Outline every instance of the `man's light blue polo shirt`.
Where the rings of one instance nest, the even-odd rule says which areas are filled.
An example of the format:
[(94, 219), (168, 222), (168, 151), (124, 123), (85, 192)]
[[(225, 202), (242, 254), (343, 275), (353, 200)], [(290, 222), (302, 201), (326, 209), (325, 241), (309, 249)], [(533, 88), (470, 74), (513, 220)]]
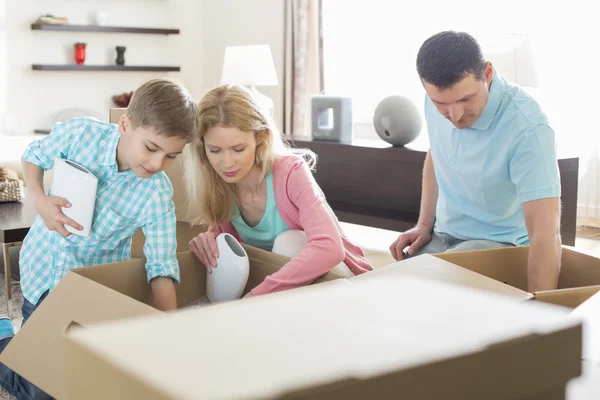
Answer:
[(521, 205), (526, 202), (545, 198), (560, 197), (560, 181), (556, 149), (555, 134), (537, 102), (521, 89), (508, 83), (494, 69), (488, 102), (482, 114), (470, 128), (458, 129), (437, 111), (429, 96), (425, 100), (425, 113), (434, 167), (439, 190), (436, 212), (435, 231), (446, 233), (462, 240), (479, 239), (522, 245), (529, 243)]

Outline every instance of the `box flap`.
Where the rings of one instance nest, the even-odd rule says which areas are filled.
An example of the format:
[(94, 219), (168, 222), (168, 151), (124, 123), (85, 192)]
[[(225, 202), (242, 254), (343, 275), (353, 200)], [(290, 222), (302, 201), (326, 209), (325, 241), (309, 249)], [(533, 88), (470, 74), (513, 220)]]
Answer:
[[(373, 280), (360, 285), (341, 280), (311, 287), (178, 313), (77, 330), (69, 334), (70, 398), (105, 399), (145, 398), (160, 399), (280, 399), (302, 398), (308, 389), (324, 387), (334, 392), (338, 387), (387, 375), (389, 384), (403, 382), (392, 392), (412, 394), (403, 398), (489, 399), (522, 398), (545, 387), (563, 383), (580, 372), (580, 323), (566, 319), (566, 310), (536, 302), (517, 303), (505, 297), (408, 276), (398, 281)], [(472, 354), (468, 361), (439, 367), (438, 363)], [(375, 388), (374, 397), (387, 391), (390, 386)], [(392, 378), (391, 374), (408, 370), (412, 373)], [(474, 385), (469, 396), (464, 396), (467, 385)], [(513, 378), (518, 384), (506, 385)]]
[(592, 286), (558, 290), (535, 292), (534, 300), (571, 308), (574, 308), (578, 306), (600, 290), (600, 285), (596, 286)]
[[(64, 334), (73, 324), (87, 326), (93, 323), (163, 313), (151, 307), (152, 293), (147, 281), (145, 266), (145, 259), (134, 259), (126, 261), (74, 269), (63, 279), (36, 310), (0, 356), (0, 361), (25, 377), (56, 398), (64, 398), (64, 372), (62, 368), (64, 357)], [(177, 254), (182, 282), (176, 286), (178, 307), (183, 307), (200, 298), (206, 294), (206, 269), (190, 250)], [(250, 261), (250, 276), (246, 291), (251, 289), (268, 275), (274, 273), (290, 259), (244, 245), (249, 255)]]
[(383, 279), (389, 281), (401, 281), (408, 276), (417, 276), (438, 281), (474, 288), (481, 289), (513, 297), (518, 300), (525, 300), (534, 296), (529, 293), (516, 288), (446, 261), (439, 257), (431, 255), (426, 254), (414, 257), (379, 268), (367, 274), (363, 274), (349, 279), (351, 282), (360, 283)]
[(469, 251), (461, 252), (451, 252), (436, 254), (434, 256), (475, 272), (517, 288), (523, 291), (527, 291), (527, 277), (528, 247), (524, 246), (494, 249)]
[[(527, 290), (527, 270), (529, 246), (518, 246), (505, 248), (436, 254), (435, 256), (465, 268), (505, 283), (525, 291)], [(581, 252), (570, 246), (562, 246), (561, 270), (559, 280), (559, 290), (573, 288), (596, 285), (600, 285), (600, 259)]]
[[(85, 326), (97, 322), (147, 315), (163, 314), (161, 312), (141, 302), (133, 301), (128, 297), (109, 288), (98, 284), (74, 272), (69, 272), (47, 297), (18, 332), (0, 356), (0, 361), (54, 397), (60, 399), (66, 398), (65, 387), (66, 383), (63, 366), (65, 361), (65, 332), (74, 323)], [(136, 261), (131, 263), (135, 267)]]
[(600, 259), (596, 257), (583, 253), (570, 246), (563, 246), (562, 252), (561, 269), (559, 285), (559, 289), (573, 288), (596, 285), (600, 285)]
[(583, 359), (590, 360), (596, 362), (600, 362), (600, 292), (597, 292), (572, 311), (571, 316), (576, 318), (580, 318), (584, 320), (583, 331)]

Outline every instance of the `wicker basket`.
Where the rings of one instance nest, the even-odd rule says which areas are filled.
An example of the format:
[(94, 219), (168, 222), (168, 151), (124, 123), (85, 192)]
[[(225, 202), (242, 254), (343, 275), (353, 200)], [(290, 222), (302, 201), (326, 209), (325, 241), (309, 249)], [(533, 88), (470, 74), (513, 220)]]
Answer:
[(24, 185), (22, 181), (16, 178), (16, 173), (5, 168), (0, 168), (0, 203), (4, 202), (8, 202), (23, 201), (25, 194), (24, 189)]

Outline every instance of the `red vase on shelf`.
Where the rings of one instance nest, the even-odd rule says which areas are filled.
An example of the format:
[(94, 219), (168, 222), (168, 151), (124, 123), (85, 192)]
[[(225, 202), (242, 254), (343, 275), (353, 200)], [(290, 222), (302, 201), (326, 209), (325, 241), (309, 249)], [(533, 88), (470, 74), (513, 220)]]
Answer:
[(85, 61), (86, 53), (85, 54), (86, 44), (84, 43), (76, 43), (74, 46), (74, 57), (76, 64), (81, 65), (83, 65)]

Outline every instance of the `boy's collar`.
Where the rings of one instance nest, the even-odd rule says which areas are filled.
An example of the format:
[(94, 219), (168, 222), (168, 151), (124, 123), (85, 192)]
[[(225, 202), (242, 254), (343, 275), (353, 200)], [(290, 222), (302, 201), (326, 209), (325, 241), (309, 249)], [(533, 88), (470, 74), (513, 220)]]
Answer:
[(102, 165), (111, 166), (113, 165), (118, 168), (116, 158), (118, 145), (120, 139), (120, 135), (117, 127), (117, 132), (109, 137), (108, 143), (106, 143), (107, 149)]

